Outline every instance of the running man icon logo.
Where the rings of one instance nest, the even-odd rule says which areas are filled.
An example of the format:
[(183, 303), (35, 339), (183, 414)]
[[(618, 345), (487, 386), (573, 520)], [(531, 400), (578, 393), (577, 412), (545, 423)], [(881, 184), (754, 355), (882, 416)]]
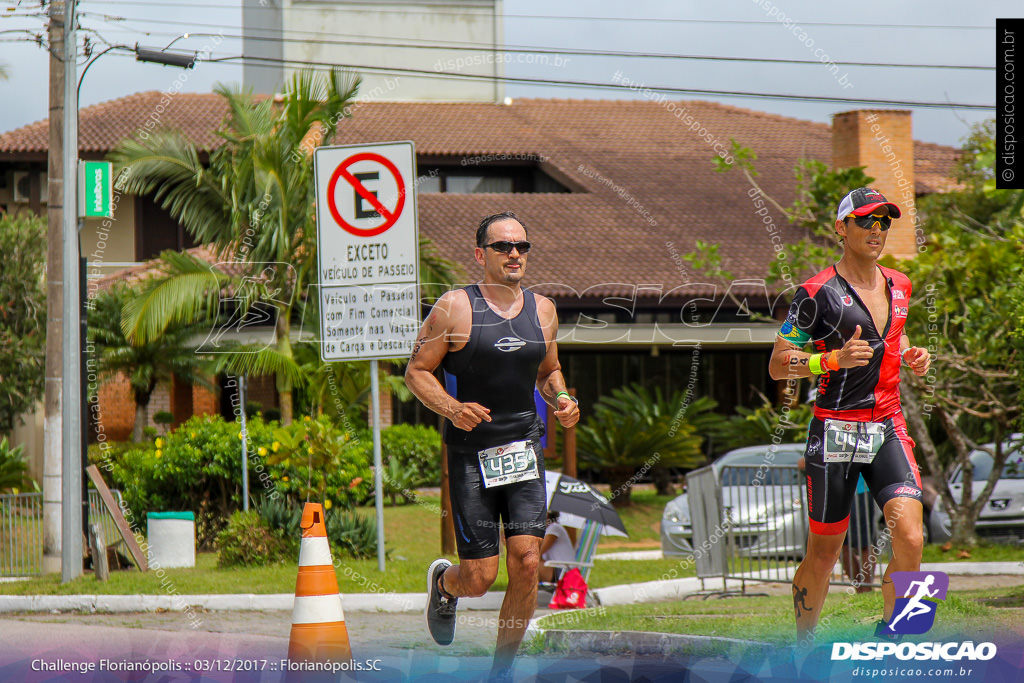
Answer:
[(897, 596), (892, 616), (886, 630), (898, 634), (923, 634), (933, 627), (938, 601), (945, 599), (949, 584), (948, 575), (942, 572), (920, 572), (893, 572), (891, 576)]

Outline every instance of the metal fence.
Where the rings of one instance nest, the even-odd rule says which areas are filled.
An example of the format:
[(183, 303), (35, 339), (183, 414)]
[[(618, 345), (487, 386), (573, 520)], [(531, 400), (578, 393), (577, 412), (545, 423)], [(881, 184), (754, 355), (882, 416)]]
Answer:
[[(43, 540), (43, 530), (42, 493), (0, 494), (0, 577), (18, 577), (42, 574)], [(97, 491), (89, 490), (89, 509), (90, 521), (98, 525), (108, 548), (121, 539), (116, 524), (104, 505)], [(121, 502), (120, 492), (115, 490), (112, 494), (119, 506)]]
[[(722, 468), (719, 477), (711, 466), (689, 473), (687, 479), (696, 573), (705, 591), (709, 590), (706, 581), (721, 580), (722, 588), (713, 592), (729, 593), (728, 580), (740, 581), (740, 591), (745, 592), (747, 582), (790, 582), (806, 550), (808, 527), (805, 475), (794, 466), (743, 465)], [(848, 540), (863, 546), (852, 551), (844, 551), (833, 572), (831, 584), (880, 586), (879, 564), (888, 547), (880, 512), (868, 493), (855, 497)], [(877, 560), (870, 575), (856, 574), (862, 561), (871, 555)], [(844, 575), (842, 563), (852, 556), (849, 575)]]

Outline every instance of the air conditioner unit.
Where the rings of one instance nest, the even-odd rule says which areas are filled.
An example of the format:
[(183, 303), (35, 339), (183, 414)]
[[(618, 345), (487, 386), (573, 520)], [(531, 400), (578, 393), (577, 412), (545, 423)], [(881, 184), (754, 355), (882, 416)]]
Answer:
[(15, 171), (13, 174), (13, 199), (15, 203), (28, 203), (30, 200), (30, 173), (23, 171)]

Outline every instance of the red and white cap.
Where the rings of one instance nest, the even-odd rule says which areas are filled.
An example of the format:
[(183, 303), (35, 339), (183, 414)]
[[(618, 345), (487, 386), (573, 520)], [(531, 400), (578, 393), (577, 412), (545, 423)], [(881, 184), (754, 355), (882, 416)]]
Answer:
[(858, 216), (864, 216), (872, 213), (881, 206), (887, 207), (889, 214), (892, 218), (901, 218), (901, 211), (897, 205), (888, 201), (880, 192), (868, 187), (862, 187), (852, 191), (840, 202), (837, 213), (837, 220), (842, 221), (851, 214)]

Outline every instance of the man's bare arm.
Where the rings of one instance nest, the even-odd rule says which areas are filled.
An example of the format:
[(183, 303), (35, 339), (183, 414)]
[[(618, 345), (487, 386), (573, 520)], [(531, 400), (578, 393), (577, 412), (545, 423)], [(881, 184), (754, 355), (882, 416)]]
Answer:
[[(538, 317), (542, 327), (547, 347), (546, 353), (538, 369), (537, 387), (545, 401), (556, 408), (555, 415), (562, 426), (567, 428), (576, 424), (580, 416), (578, 404), (567, 396), (566, 386), (558, 358), (556, 341), (558, 324), (554, 303), (543, 297), (538, 297)], [(564, 395), (556, 398), (560, 393)]]
[(437, 301), (421, 327), (405, 373), (406, 386), (430, 410), (451, 420), (456, 427), (469, 431), (482, 421), (490, 421), (489, 410), (477, 403), (461, 403), (447, 393), (434, 374), (448, 350), (456, 318), (461, 313), (456, 292), (448, 292)]

